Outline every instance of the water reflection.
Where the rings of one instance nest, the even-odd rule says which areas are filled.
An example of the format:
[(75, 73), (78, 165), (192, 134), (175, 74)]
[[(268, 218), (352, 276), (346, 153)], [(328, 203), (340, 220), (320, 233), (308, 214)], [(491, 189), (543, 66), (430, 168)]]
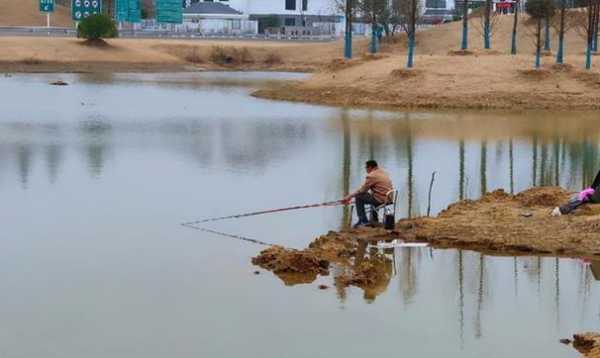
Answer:
[[(184, 76), (108, 75), (94, 80), (85, 75), (64, 78), (72, 85), (59, 88), (47, 85), (47, 78), (20, 76), (0, 80), (4, 100), (0, 102), (0, 191), (6, 206), (1, 251), (0, 281), (4, 286), (0, 312), (10, 330), (3, 332), (7, 355), (38, 356), (61, 346), (61, 357), (102, 356), (108, 350), (146, 357), (165, 356), (173, 345), (197, 355), (265, 357), (256, 344), (267, 334), (278, 337), (270, 343), (273, 352), (287, 351), (294, 358), (334, 350), (346, 358), (374, 352), (397, 354), (396, 340), (408, 356), (480, 357), (494, 351), (499, 356), (520, 356), (531, 345), (545, 357), (563, 354), (552, 343), (583, 328), (597, 329), (599, 318), (598, 262), (536, 257), (492, 257), (468, 251), (450, 251), (413, 248), (375, 251), (365, 247), (358, 261), (379, 265), (383, 280), (369, 289), (336, 287), (336, 292), (317, 292), (314, 284), (285, 289), (268, 275), (253, 276), (249, 259), (262, 248), (254, 243), (275, 243), (290, 247), (304, 247), (313, 237), (348, 223), (348, 210), (327, 208), (227, 222), (208, 231), (186, 230), (176, 225), (182, 221), (340, 198), (364, 179), (363, 161), (374, 156), (392, 175), (402, 194), (399, 217), (423, 215), (432, 171), (438, 172), (431, 209), (434, 214), (458, 199), (475, 198), (484, 191), (499, 188), (515, 193), (533, 185), (562, 185), (575, 191), (591, 181), (600, 166), (597, 114), (391, 113), (333, 108), (264, 101), (248, 96), (248, 87), (214, 86), (214, 80), (189, 80)], [(291, 349), (309, 329), (316, 343)], [(342, 275), (345, 269), (334, 266), (326, 280)], [(365, 331), (377, 331), (377, 339), (365, 340)], [(281, 330), (281, 316), (293, 322)], [(434, 335), (437, 344), (421, 344)], [(71, 345), (74, 335), (81, 344)], [(136, 342), (146, 342), (142, 350)]]
[[(436, 183), (438, 195), (434, 198), (434, 213), (455, 200), (477, 197), (488, 190), (502, 188), (513, 193), (534, 185), (564, 185), (573, 191), (590, 183), (599, 167), (599, 132), (595, 127), (582, 134), (560, 127), (549, 133), (548, 125), (542, 125), (524, 130), (515, 124), (521, 121), (532, 122), (531, 118), (519, 117), (489, 120), (502, 122), (505, 127), (493, 126), (501, 132), (493, 138), (494, 150), (490, 153), (490, 139), (471, 139), (477, 135), (489, 138), (488, 130), (469, 128), (468, 136), (463, 133), (455, 135), (452, 129), (444, 131), (430, 125), (436, 116), (414, 119), (408, 114), (392, 120), (379, 118), (369, 111), (364, 117), (359, 113), (340, 110), (337, 116), (342, 147), (339, 158), (342, 172), (330, 172), (333, 176), (341, 175), (337, 197), (345, 194), (362, 180), (362, 162), (369, 158), (375, 158), (391, 171), (401, 189), (403, 215), (410, 217), (420, 215), (426, 196), (426, 188), (431, 172), (438, 171), (442, 182)], [(227, 167), (262, 172), (272, 160), (287, 161), (306, 145), (317, 145), (328, 151), (326, 143), (316, 138), (322, 124), (306, 121), (296, 123), (285, 121), (252, 121), (243, 123), (231, 120), (177, 120), (167, 123), (157, 122), (129, 123), (113, 122), (105, 120), (87, 120), (75, 128), (63, 123), (38, 124), (0, 123), (0, 129), (4, 134), (0, 139), (3, 146), (13, 147), (18, 177), (23, 188), (28, 188), (30, 172), (38, 151), (42, 151), (50, 182), (59, 179), (67, 151), (79, 150), (85, 159), (90, 176), (99, 177), (105, 169), (106, 160), (110, 156), (116, 159), (130, 148), (144, 149), (160, 147), (183, 154), (186, 158), (204, 167), (224, 162)], [(579, 119), (581, 127), (587, 128), (589, 120)], [(347, 222), (348, 213), (344, 213), (341, 222)], [(326, 132), (330, 136), (336, 133)]]
[[(391, 275), (391, 279), (384, 275), (375, 288), (362, 289), (365, 301), (370, 303), (385, 292), (388, 285), (396, 282), (399, 292), (387, 292), (408, 307), (419, 305), (419, 301), (425, 299), (429, 302), (432, 294), (447, 297), (448, 284), (456, 284), (456, 322), (460, 341), (463, 346), (467, 336), (477, 339), (483, 339), (487, 333), (486, 317), (492, 311), (515, 304), (525, 307), (541, 306), (546, 307), (543, 312), (554, 317), (554, 324), (558, 329), (561, 325), (561, 312), (566, 311), (573, 313), (572, 308), (573, 301), (581, 302), (575, 311), (584, 322), (590, 314), (600, 318), (600, 307), (596, 305), (599, 292), (589, 278), (600, 279), (600, 261), (596, 260), (588, 264), (584, 260), (535, 257), (496, 257), (474, 252), (461, 250), (433, 250), (434, 254), (429, 254), (430, 248), (409, 248), (379, 249), (361, 244), (356, 255), (355, 266), (372, 257), (388, 256), (390, 260), (377, 262), (393, 263), (394, 267), (384, 270)], [(508, 286), (504, 285), (504, 274), (509, 274), (512, 281), (512, 290), (507, 291)], [(347, 295), (344, 289), (338, 288), (338, 296), (342, 303)], [(456, 269), (449, 272), (445, 267), (451, 259)], [(528, 277), (528, 281), (518, 280), (521, 273)], [(566, 302), (562, 300), (564, 290), (569, 293)], [(465, 324), (470, 318), (471, 326)], [(515, 300), (507, 300), (511, 295)], [(572, 280), (579, 276), (581, 280)], [(572, 275), (577, 272), (581, 275)]]

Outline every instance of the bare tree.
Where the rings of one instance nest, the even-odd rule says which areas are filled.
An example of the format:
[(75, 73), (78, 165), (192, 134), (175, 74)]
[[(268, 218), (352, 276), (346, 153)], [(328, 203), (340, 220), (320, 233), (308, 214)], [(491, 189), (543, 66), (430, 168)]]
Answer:
[[(511, 45), (511, 54), (516, 56), (517, 52), (517, 39), (518, 21), (520, 10), (520, 0), (516, 0), (514, 3), (513, 13), (514, 15), (512, 32)], [(563, 0), (561, 1), (565, 1), (567, 0)]]
[(468, 49), (468, 24), (469, 6), (469, 2), (468, 0), (464, 0), (463, 2), (462, 15), (462, 31), (461, 50), (464, 50), (463, 51)]
[(535, 38), (536, 53), (535, 60), (535, 68), (539, 70), (541, 63), (541, 40), (542, 22), (547, 19), (553, 17), (555, 10), (553, 0), (528, 0), (526, 4), (526, 12), (531, 16), (531, 22), (535, 25), (535, 30), (534, 34)]
[(387, 22), (386, 16), (388, 18), (390, 13), (389, 8), (389, 4), (388, 0), (359, 0), (357, 4), (358, 10), (363, 17), (371, 23), (371, 37), (370, 52), (375, 54), (378, 50), (378, 26), (379, 22)]
[(407, 68), (412, 68), (414, 65), (414, 55), (416, 44), (416, 29), (421, 13), (420, 8), (421, 0), (394, 0), (392, 7), (393, 7), (392, 12), (398, 24), (407, 34), (408, 40)]
[(491, 49), (491, 41), (495, 33), (494, 30), (499, 21), (498, 13), (492, 11), (492, 0), (486, 0), (484, 6), (478, 9), (473, 15), (480, 18), (480, 25), (477, 29), (483, 37), (484, 45), (484, 49)]
[(567, 11), (567, 0), (558, 0), (558, 16), (555, 16), (552, 18), (551, 25), (555, 31), (558, 35), (557, 53), (556, 60), (556, 64), (564, 64), (564, 35), (574, 27), (576, 26), (577, 17), (576, 14), (576, 10)]
[(587, 70), (591, 69), (592, 63), (592, 53), (596, 39), (598, 24), (600, 16), (600, 0), (585, 0), (585, 7), (583, 11), (577, 11), (572, 15), (576, 18), (574, 21), (576, 30), (586, 41), (586, 57), (585, 66)]

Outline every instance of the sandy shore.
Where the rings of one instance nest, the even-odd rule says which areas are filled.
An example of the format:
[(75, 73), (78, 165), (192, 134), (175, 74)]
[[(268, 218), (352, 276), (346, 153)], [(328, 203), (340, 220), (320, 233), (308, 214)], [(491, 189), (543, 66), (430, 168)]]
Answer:
[(531, 56), (488, 55), (466, 56), (435, 55), (429, 56), (417, 56), (418, 67), (411, 70), (402, 69), (405, 58), (397, 55), (375, 60), (362, 59), (339, 63), (337, 67), (317, 73), (305, 82), (284, 84), (279, 88), (269, 88), (258, 91), (253, 95), (265, 98), (346, 106), (372, 107), (393, 109), (418, 108), (448, 109), (455, 108), (490, 109), (600, 109), (600, 72), (585, 72), (580, 58), (568, 57), (569, 65), (561, 66), (546, 65), (539, 72), (532, 69)]
[[(218, 70), (260, 70), (312, 72), (321, 68), (342, 51), (342, 42), (309, 43), (253, 41), (202, 40), (144, 39), (107, 39), (109, 46), (103, 47), (85, 46), (82, 41), (74, 38), (32, 37), (0, 37), (0, 72), (127, 72), (131, 71), (142, 72)], [(226, 52), (223, 58), (215, 59), (214, 52), (218, 47)], [(356, 49), (357, 53), (361, 51), (361, 46), (367, 46), (359, 41)]]

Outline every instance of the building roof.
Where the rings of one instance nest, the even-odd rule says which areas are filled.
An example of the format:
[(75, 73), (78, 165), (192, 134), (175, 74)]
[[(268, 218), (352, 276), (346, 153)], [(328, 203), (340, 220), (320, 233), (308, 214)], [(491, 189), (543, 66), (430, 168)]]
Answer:
[(236, 10), (225, 4), (218, 2), (198, 2), (192, 4), (188, 7), (183, 10), (184, 14), (192, 15), (197, 14), (217, 14), (238, 15), (242, 15), (242, 13)]
[(429, 8), (425, 10), (424, 16), (451, 16), (454, 14), (454, 10), (452, 9), (437, 9)]

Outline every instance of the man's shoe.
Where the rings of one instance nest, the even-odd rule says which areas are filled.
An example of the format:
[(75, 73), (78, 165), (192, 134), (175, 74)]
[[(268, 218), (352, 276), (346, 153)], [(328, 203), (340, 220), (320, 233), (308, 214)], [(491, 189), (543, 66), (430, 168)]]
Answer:
[(367, 226), (369, 224), (361, 221), (359, 221), (355, 224), (354, 224), (353, 228), (362, 228)]
[(562, 214), (559, 207), (555, 207), (551, 213), (551, 216), (561, 216)]

